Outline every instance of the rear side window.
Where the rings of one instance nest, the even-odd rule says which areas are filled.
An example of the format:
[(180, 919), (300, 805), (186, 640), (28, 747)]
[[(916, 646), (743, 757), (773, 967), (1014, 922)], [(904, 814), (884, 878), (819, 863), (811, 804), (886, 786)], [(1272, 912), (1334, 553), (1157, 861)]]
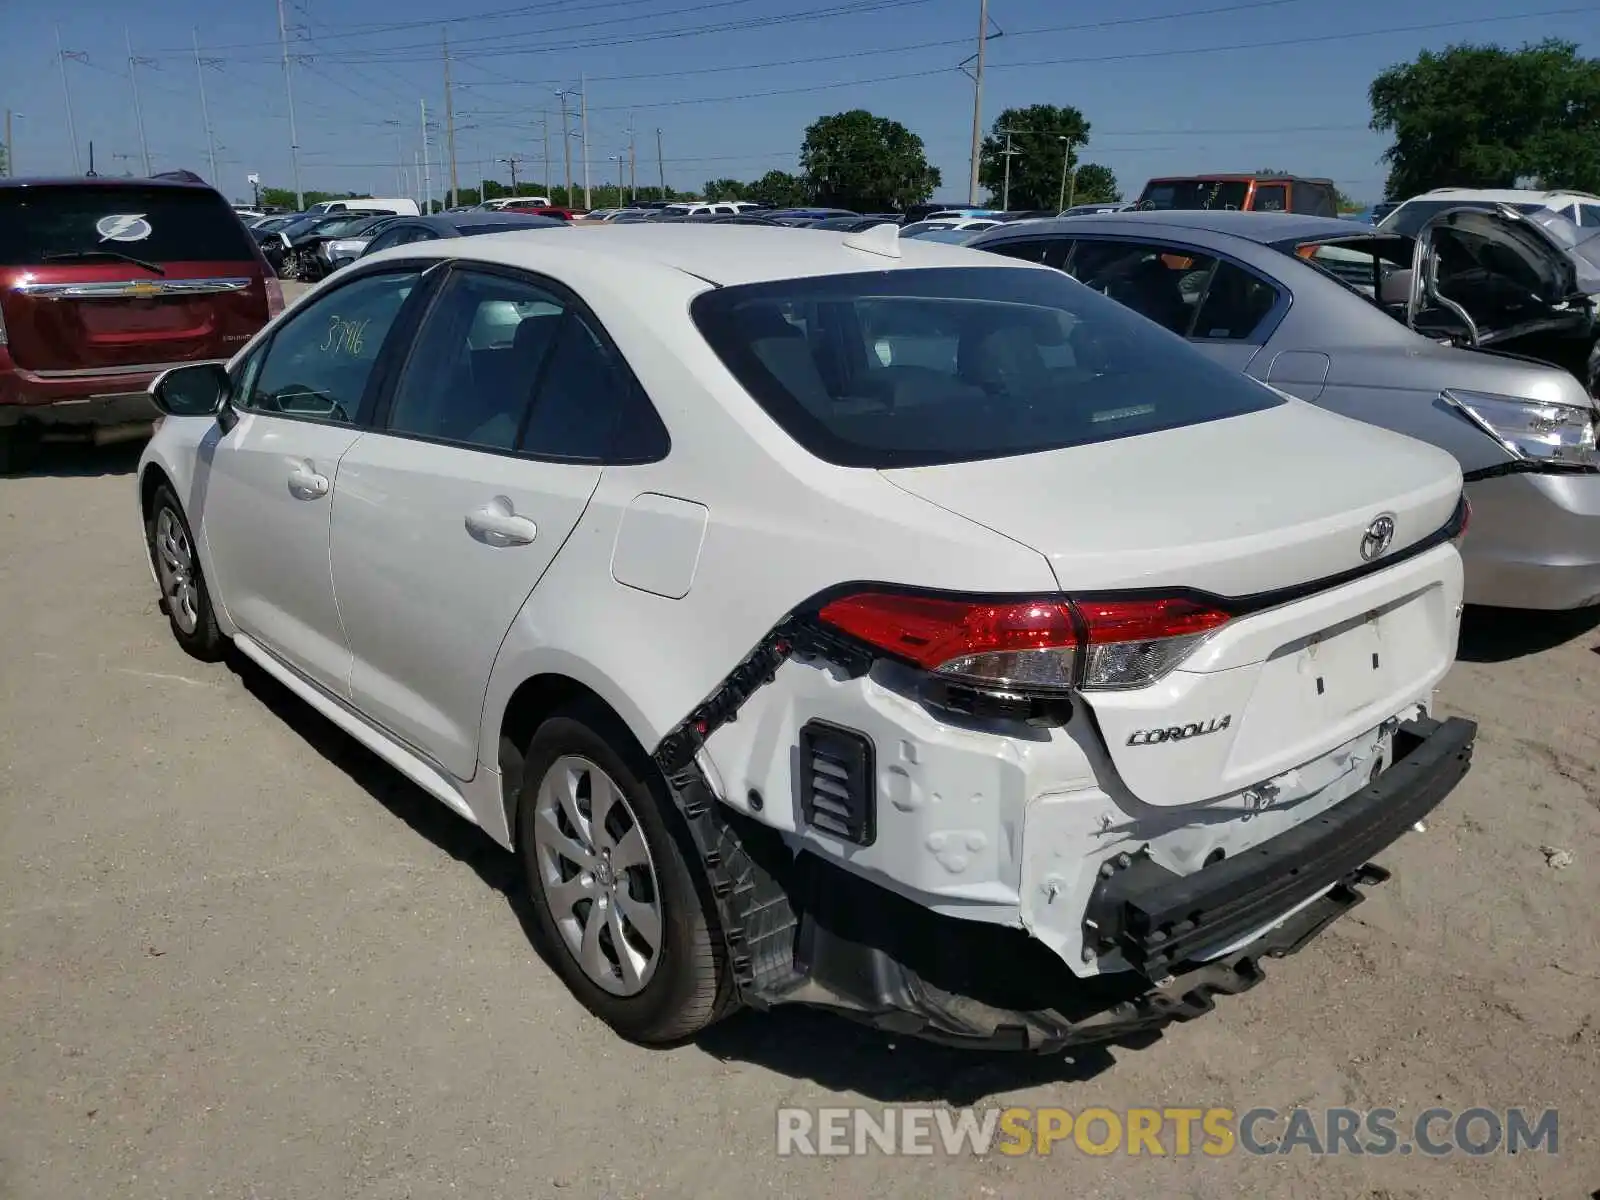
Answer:
[(1270, 212), (1282, 212), (1287, 210), (1288, 189), (1286, 184), (1277, 183), (1273, 184), (1257, 184), (1252, 205), (1253, 211)]
[(996, 458), (1119, 439), (1269, 409), (1283, 402), (1274, 394), (1060, 273), (996, 266), (882, 271), (719, 288), (696, 297), (690, 314), (712, 348), (755, 401), (797, 442), (825, 461), (853, 467), (888, 468)]
[(209, 189), (147, 186), (115, 186), (45, 185), (0, 189), (0, 266), (21, 266), (79, 259), (86, 253), (111, 252), (157, 263), (185, 261), (255, 261), (251, 235), (221, 196)]

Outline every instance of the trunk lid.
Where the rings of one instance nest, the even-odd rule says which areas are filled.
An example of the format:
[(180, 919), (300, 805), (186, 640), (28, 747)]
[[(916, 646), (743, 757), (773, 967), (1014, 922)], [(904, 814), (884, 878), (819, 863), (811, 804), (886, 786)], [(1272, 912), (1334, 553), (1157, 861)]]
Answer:
[(1539, 329), (1567, 324), (1584, 327), (1592, 312), (1581, 287), (1576, 262), (1556, 237), (1528, 216), (1504, 205), (1491, 210), (1473, 207), (1451, 208), (1431, 217), (1421, 228), (1416, 239), (1416, 266), (1408, 308), (1408, 323), (1421, 332), (1428, 328), (1429, 305), (1438, 305), (1471, 319), (1476, 344), (1491, 344)]
[(178, 185), (77, 182), (0, 189), (0, 306), (14, 363), (24, 370), (86, 372), (230, 356), (269, 319), (264, 266), (242, 224), (217, 193), (208, 188)]
[[(1293, 402), (1270, 410), (1122, 440), (1009, 459), (884, 471), (895, 485), (1041, 551), (1067, 595), (1137, 591), (1209, 593), (1237, 615), (1202, 641), (1175, 670), (1143, 688), (1084, 692), (1118, 776), (1140, 802), (1162, 806), (1198, 803), (1273, 779), (1359, 736), (1431, 690), (1454, 659), (1461, 580), (1460, 558), (1448, 544), (1410, 557), (1401, 554), (1448, 524), (1462, 492), (1456, 461), (1431, 446)], [(1374, 525), (1384, 518), (1393, 538), (1374, 555)], [(1397, 556), (1403, 559), (1387, 570), (1358, 570)]]

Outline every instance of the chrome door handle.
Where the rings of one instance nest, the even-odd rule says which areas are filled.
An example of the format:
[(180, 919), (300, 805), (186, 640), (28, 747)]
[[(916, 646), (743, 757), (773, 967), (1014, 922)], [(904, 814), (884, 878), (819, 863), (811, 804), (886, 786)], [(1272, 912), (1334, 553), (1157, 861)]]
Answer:
[(537, 524), (528, 517), (516, 515), (509, 499), (500, 495), (481, 508), (469, 512), (465, 518), (466, 529), (474, 538), (491, 546), (504, 547), (525, 545), (533, 542), (537, 534)]
[(292, 494), (301, 499), (315, 499), (328, 494), (330, 483), (327, 477), (316, 472), (308, 462), (292, 469), (288, 478), (288, 485)]

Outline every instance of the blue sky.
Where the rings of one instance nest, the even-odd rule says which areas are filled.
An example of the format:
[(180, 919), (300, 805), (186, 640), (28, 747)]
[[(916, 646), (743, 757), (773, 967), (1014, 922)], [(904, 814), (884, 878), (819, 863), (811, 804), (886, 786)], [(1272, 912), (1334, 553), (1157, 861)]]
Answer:
[[(656, 129), (660, 128), (668, 184), (696, 189), (705, 179), (793, 168), (805, 126), (818, 116), (860, 106), (901, 121), (921, 136), (945, 179), (937, 198), (964, 199), (973, 87), (955, 67), (974, 50), (979, 0), (531, 0), (459, 0), (286, 0), (303, 187), (392, 193), (421, 151), (420, 100), (428, 104), (435, 194), (440, 194), (444, 88), (440, 35), (452, 41), (457, 163), (463, 187), (482, 170), (504, 181), (508, 170), (492, 161), (515, 154), (522, 179), (542, 175), (544, 114), (549, 114), (551, 178), (561, 179), (559, 88), (572, 88), (572, 129), (578, 129), (576, 89), (587, 75), (591, 180), (613, 179), (635, 130), (639, 184), (656, 180)], [(991, 0), (991, 18), (1005, 34), (988, 43), (984, 125), (1008, 105), (1075, 104), (1093, 124), (1085, 159), (1111, 165), (1127, 193), (1155, 174), (1271, 167), (1334, 178), (1351, 194), (1370, 201), (1382, 193), (1381, 138), (1367, 130), (1366, 85), (1385, 66), (1458, 41), (1519, 44), (1548, 36), (1568, 37), (1593, 54), (1600, 39), (1600, 3), (1575, 0), (1344, 0), (1131, 0), (1115, 5), (1062, 5), (1040, 0)], [(247, 197), (250, 170), (270, 184), (292, 186), (289, 127), (274, 0), (66, 0), (53, 6), (15, 0), (0, 6), (0, 104), (13, 110), (18, 170), (29, 175), (72, 169), (56, 37), (58, 23), (80, 146), (92, 140), (101, 173), (141, 170), (126, 38), (133, 44), (145, 131), (156, 171), (183, 165), (208, 174), (192, 30), (199, 38), (222, 187), (232, 197)], [(581, 147), (573, 140), (574, 176), (581, 183)]]

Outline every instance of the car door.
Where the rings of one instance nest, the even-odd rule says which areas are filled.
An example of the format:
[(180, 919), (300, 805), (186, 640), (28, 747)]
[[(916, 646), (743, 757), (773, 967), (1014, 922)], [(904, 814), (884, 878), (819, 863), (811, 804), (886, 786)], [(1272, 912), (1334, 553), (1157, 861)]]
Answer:
[(648, 421), (622, 415), (644, 401), (636, 382), (592, 315), (561, 286), (514, 272), (456, 265), (432, 303), (398, 382), (369, 433), (341, 461), (331, 536), (332, 573), (353, 656), (350, 691), (357, 709), (442, 769), (462, 780), (473, 777), (485, 687), (498, 649), (512, 621), (580, 519), (618, 436), (648, 428)]
[(419, 281), (419, 268), (408, 267), (355, 279), (316, 296), (288, 317), (254, 356), (225, 415), (226, 428), (212, 454), (203, 501), (203, 527), (217, 595), (240, 630), (305, 677), (339, 696), (347, 693), (350, 657), (327, 564), (331, 496), (340, 458), (359, 439), (382, 348)]

